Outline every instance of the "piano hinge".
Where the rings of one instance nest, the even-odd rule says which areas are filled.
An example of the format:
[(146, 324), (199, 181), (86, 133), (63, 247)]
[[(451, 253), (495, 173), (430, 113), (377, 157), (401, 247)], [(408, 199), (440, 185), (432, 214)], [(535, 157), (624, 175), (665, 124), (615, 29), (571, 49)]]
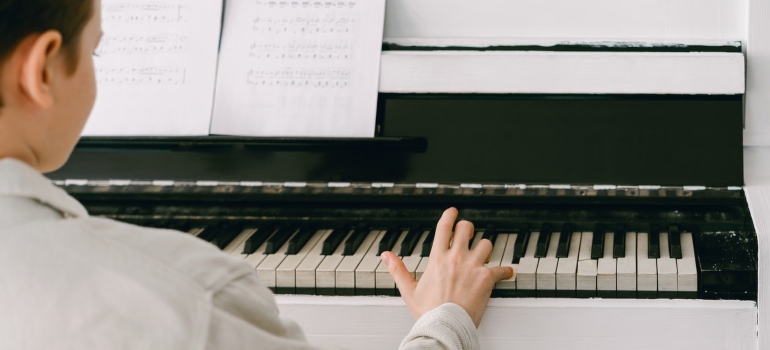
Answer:
[(338, 182), (277, 182), (255, 181), (219, 181), (213, 180), (183, 181), (159, 179), (150, 181), (144, 180), (109, 179), (67, 179), (51, 181), (71, 193), (86, 193), (90, 192), (107, 193), (113, 191), (143, 193), (162, 193), (166, 191), (200, 193), (280, 194), (329, 194), (352, 195), (356, 194), (373, 195), (480, 196), (549, 197), (613, 197), (644, 198), (655, 197), (659, 198), (700, 197), (743, 197), (742, 186), (713, 187), (689, 185), (685, 186), (637, 185), (635, 186), (603, 184), (590, 185), (560, 184), (457, 183), (453, 184), (434, 183)]

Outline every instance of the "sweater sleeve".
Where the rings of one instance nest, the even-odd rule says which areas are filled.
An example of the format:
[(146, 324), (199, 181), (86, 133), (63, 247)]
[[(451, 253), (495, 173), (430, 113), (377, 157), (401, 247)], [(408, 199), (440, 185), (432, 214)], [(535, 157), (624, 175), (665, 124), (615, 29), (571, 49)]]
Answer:
[(415, 324), (400, 346), (400, 350), (419, 349), (466, 350), (475, 350), (480, 348), (479, 344), (477, 331), (472, 320), (465, 310), (458, 305), (451, 303), (446, 303), (423, 315)]
[(273, 294), (261, 284), (255, 273), (248, 273), (227, 284), (212, 295), (212, 308), (208, 334), (208, 340), (205, 349), (285, 349), (289, 350), (304, 349), (319, 349), (306, 341), (304, 333), (295, 322), (280, 317), (279, 312)]

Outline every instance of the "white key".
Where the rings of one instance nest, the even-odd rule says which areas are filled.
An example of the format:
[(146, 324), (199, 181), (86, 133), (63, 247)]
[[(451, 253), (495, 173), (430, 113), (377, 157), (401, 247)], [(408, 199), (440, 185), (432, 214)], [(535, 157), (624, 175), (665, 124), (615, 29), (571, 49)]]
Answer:
[[(375, 270), (375, 287), (378, 295), (382, 293), (389, 295), (394, 293), (396, 288), (395, 282), (389, 272), (389, 268), (385, 263), (381, 262)], [(403, 230), (399, 236), (391, 252), (397, 253), (400, 251), (402, 243), (408, 233), (408, 230)]]
[(692, 233), (688, 232), (683, 232), (681, 235), (682, 255), (682, 259), (677, 259), (678, 285), (678, 292), (697, 292), (697, 272), (694, 249)]
[(243, 254), (243, 247), (246, 246), (246, 242), (249, 238), (252, 235), (257, 232), (257, 229), (252, 228), (250, 229), (243, 230), (242, 234), (246, 233), (246, 237), (247, 238), (242, 241), (234, 248), (228, 254), (232, 256), (238, 257), (238, 256), (242, 259), (247, 258), (245, 257), (249, 255), (247, 254)]
[(315, 294), (316, 280), (316, 269), (322, 262), (325, 256), (321, 254), (323, 247), (323, 242), (334, 230), (324, 230), (322, 236), (313, 248), (307, 255), (297, 268), (296, 271), (296, 286), (298, 289), (298, 293), (302, 293), (301, 288), (306, 289), (308, 293)]
[(276, 269), (283, 261), (286, 257), (286, 253), (288, 249), (288, 243), (291, 239), (300, 229), (296, 229), (290, 236), (282, 246), (273, 254), (267, 255), (257, 267), (257, 275), (266, 287), (271, 288), (276, 288)]
[(498, 234), (496, 238), (490, 256), (489, 261), (484, 265), (489, 268), (501, 266), (508, 238), (508, 234)]
[(609, 291), (613, 292), (617, 290), (617, 260), (613, 258), (614, 240), (614, 233), (606, 231), (604, 239), (604, 253), (602, 258), (598, 259), (597, 270), (597, 291)]
[(470, 250), (474, 250), (478, 243), (481, 239), (483, 235), (483, 231), (478, 231), (474, 233), (474, 238), (473, 236), (472, 242), (470, 246)]
[(576, 282), (576, 289), (579, 291), (596, 291), (597, 261), (591, 259), (591, 251), (593, 235), (593, 232), (583, 232), (581, 235), (581, 242), (578, 257), (578, 264)]
[(505, 247), (502, 260), (500, 266), (508, 267), (512, 267), (514, 271), (514, 274), (512, 278), (500, 281), (495, 284), (495, 289), (506, 290), (516, 290), (517, 286), (516, 284), (518, 275), (518, 264), (514, 264), (512, 263), (514, 247), (517, 236), (516, 232), (511, 234), (499, 234), (497, 239), (500, 240), (503, 236), (507, 236), (506, 241)]
[[(232, 255), (234, 251), (235, 252), (242, 253), (245, 242), (256, 230), (252, 229), (245, 229), (228, 244), (223, 250), (224, 253)], [(240, 250), (237, 248), (240, 247)]]
[(657, 259), (652, 259), (648, 258), (648, 233), (641, 232), (637, 234), (637, 291), (642, 292), (657, 292)]
[(525, 255), (520, 260), (518, 268), (517, 290), (529, 290), (533, 291), (536, 290), (536, 275), (539, 259), (534, 257), (538, 238), (539, 236), (539, 232), (531, 232), (527, 248), (526, 246)]
[(410, 256), (403, 256), (402, 259), (407, 271), (409, 271), (416, 279), (416, 271), (422, 259), (420, 255), (421, 251), (421, 246), (431, 231), (425, 230), (422, 234)]
[[(311, 237), (302, 249), (294, 255), (287, 255), (283, 262), (276, 268), (276, 288), (290, 288), (292, 289), (296, 287), (296, 270), (300, 264), (318, 243), (319, 239), (325, 236), (326, 230), (317, 230), (315, 234)], [(286, 244), (288, 247), (288, 242)]]
[(570, 245), (567, 258), (559, 258), (556, 273), (556, 285), (557, 291), (561, 290), (572, 291), (576, 290), (576, 282), (578, 259), (581, 243), (581, 232), (573, 232), (570, 241)]
[(660, 257), (657, 262), (658, 274), (658, 292), (677, 292), (677, 270), (676, 259), (671, 258), (670, 256), (668, 240), (668, 233), (664, 232), (660, 234)]
[(546, 257), (539, 259), (536, 275), (537, 282), (536, 285), (538, 291), (556, 291), (556, 273), (558, 262), (558, 258), (556, 258), (556, 254), (558, 247), (558, 243), (560, 236), (560, 232), (553, 232), (550, 237), (549, 244), (547, 248)]
[(358, 266), (366, 254), (371, 250), (378, 250), (378, 245), (373, 245), (373, 243), (384, 235), (386, 231), (381, 231), (375, 230), (369, 232), (369, 233), (358, 249), (354, 254), (343, 258), (336, 270), (336, 288), (347, 289), (353, 291), (355, 287), (355, 270)]
[(636, 283), (637, 279), (636, 272), (636, 266), (637, 256), (636, 257), (637, 248), (636, 250), (637, 236), (635, 232), (627, 232), (625, 241), (626, 245), (625, 250), (625, 257), (617, 259), (617, 289), (620, 293), (622, 291), (635, 292), (636, 290)]
[[(375, 279), (375, 273), (382, 259), (377, 254), (379, 249), (374, 249), (370, 249), (365, 255), (358, 266), (355, 270), (355, 276), (357, 295), (359, 290), (366, 290), (366, 293), (373, 292), (376, 286)], [(372, 248), (378, 248), (381, 240), (384, 234), (380, 234), (373, 243)]]
[(334, 290), (336, 287), (336, 269), (344, 258), (343, 254), (344, 250), (344, 241), (355, 231), (351, 229), (344, 237), (339, 245), (331, 255), (325, 256), (323, 260), (319, 265), (315, 272), (316, 282), (316, 288), (321, 289)]
[[(262, 245), (255, 250), (252, 254), (240, 254), (240, 256), (244, 258), (244, 261), (248, 263), (256, 269), (261, 263), (268, 255), (264, 253), (267, 245), (265, 240)], [(241, 252), (243, 251), (243, 247), (241, 247)], [(256, 232), (256, 230), (253, 231)]]
[(195, 237), (196, 237), (204, 231), (205, 231), (205, 228), (193, 228), (188, 231), (188, 233)]

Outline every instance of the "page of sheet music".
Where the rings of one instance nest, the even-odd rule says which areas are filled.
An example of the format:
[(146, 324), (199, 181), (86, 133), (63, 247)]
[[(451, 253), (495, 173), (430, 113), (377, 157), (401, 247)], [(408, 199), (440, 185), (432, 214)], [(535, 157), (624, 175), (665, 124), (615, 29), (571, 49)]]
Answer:
[(217, 82), (217, 87), (211, 133), (251, 136), (333, 137), (374, 137), (379, 73), (379, 68), (384, 20), (385, 0), (227, 0)]
[(208, 135), (212, 111), (222, 10), (222, 0), (191, 1), (187, 0), (102, 0), (102, 10), (104, 35), (95, 59), (98, 91), (96, 104), (84, 131), (84, 136), (152, 136), (175, 135)]

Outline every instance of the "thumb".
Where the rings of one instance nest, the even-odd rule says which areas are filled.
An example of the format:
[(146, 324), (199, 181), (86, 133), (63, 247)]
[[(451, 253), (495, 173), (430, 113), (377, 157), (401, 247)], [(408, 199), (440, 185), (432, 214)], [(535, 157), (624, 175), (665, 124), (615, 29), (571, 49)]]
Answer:
[(504, 267), (498, 266), (490, 268), (493, 278), (495, 282), (496, 283), (502, 280), (509, 279), (513, 277), (515, 273), (514, 274), (513, 268), (509, 267)]
[(391, 252), (383, 252), (380, 257), (388, 267), (390, 275), (392, 276), (402, 296), (407, 296), (411, 295), (415, 288), (417, 282), (411, 274), (407, 271), (405, 266), (401, 259)]

